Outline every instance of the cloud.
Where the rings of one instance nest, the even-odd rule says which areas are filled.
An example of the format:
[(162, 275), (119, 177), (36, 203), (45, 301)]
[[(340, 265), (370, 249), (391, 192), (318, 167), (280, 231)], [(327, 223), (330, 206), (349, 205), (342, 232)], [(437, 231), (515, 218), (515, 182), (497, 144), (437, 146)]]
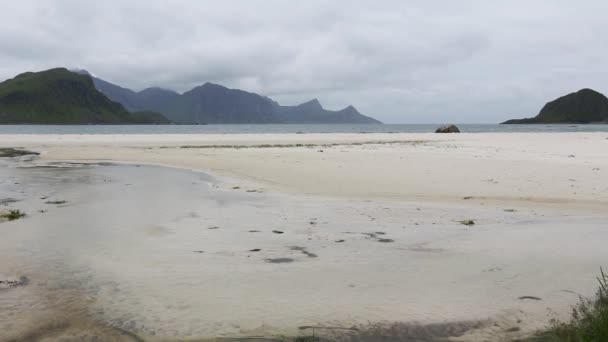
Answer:
[(183, 91), (208, 81), (260, 93), (286, 104), (294, 104), (318, 97), (329, 109), (353, 104), (361, 111), (387, 122), (498, 122), (508, 118), (534, 115), (546, 101), (583, 87), (591, 87), (599, 91), (608, 91), (606, 79), (608, 45), (603, 39), (608, 33), (603, 17), (608, 5), (601, 1), (587, 1), (582, 4), (566, 1), (513, 1), (501, 3), (478, 0), (453, 2), (437, 1), (326, 1), (314, 0), (303, 2), (266, 0), (230, 1), (119, 1), (87, 2), (72, 0), (39, 1), (24, 0), (3, 6), (12, 10), (0, 12), (0, 78), (7, 79), (21, 72), (60, 66), (84, 68), (109, 81), (138, 90), (152, 85)]

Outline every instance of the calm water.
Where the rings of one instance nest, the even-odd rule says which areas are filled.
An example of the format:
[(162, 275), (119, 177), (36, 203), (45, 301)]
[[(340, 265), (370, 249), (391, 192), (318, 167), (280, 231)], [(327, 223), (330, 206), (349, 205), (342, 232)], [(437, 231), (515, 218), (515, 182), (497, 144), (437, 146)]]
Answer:
[[(440, 125), (436, 124), (331, 124), (327, 125), (321, 124), (276, 124), (254, 125), (245, 125), (0, 125), (0, 134), (252, 134), (275, 133), (419, 133), (432, 132)], [(487, 124), (457, 124), (462, 132), (476, 133), (481, 132), (608, 132), (608, 125), (604, 124), (592, 125), (576, 125), (564, 124), (542, 125), (509, 125)]]
[[(442, 219), (435, 215), (415, 220), (421, 231), (402, 228), (418, 210), (427, 210), (427, 206), (300, 198), (248, 191), (253, 189), (227, 187), (202, 173), (155, 166), (54, 164), (35, 167), (27, 163), (0, 160), (0, 199), (7, 201), (0, 209), (16, 208), (27, 213), (25, 218), (0, 224), (0, 280), (28, 278), (27, 284), (12, 288), (0, 288), (0, 341), (52, 340), (57, 341), (180, 341), (194, 339), (233, 341), (280, 341), (273, 336), (310, 333), (310, 326), (357, 326), (357, 330), (370, 338), (350, 341), (406, 340), (434, 340), (478, 326), (455, 319), (439, 329), (413, 329), (405, 322), (402, 327), (381, 323), (399, 319), (409, 323), (412, 308), (420, 308), (415, 317), (438, 317), (427, 311), (435, 297), (423, 288), (433, 281), (424, 275), (439, 273), (465, 263), (473, 269), (481, 269), (494, 262), (491, 256), (477, 257), (450, 255), (448, 259), (430, 258), (435, 264), (416, 259), (417, 251), (404, 254), (405, 248), (437, 240), (445, 231), (434, 223), (453, 225), (461, 210), (457, 208)], [(442, 300), (441, 312), (457, 307), (447, 317), (469, 310), (458, 300), (466, 295), (451, 284), (462, 275), (446, 281), (453, 296)], [(490, 215), (505, 218), (510, 215), (501, 210)], [(466, 297), (469, 303), (486, 302), (478, 298)], [(369, 232), (380, 231), (387, 243)], [(355, 332), (338, 328), (334, 334)], [(369, 328), (367, 321), (380, 321)], [(490, 220), (480, 213), (473, 217)], [(249, 338), (264, 335), (267, 339)], [(470, 232), (462, 231), (469, 240)]]

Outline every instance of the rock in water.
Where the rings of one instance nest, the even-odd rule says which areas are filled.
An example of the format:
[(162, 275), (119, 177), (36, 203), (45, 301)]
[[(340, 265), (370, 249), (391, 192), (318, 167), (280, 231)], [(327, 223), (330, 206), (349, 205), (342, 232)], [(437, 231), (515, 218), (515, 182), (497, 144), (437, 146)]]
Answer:
[(448, 125), (442, 126), (436, 129), (435, 133), (460, 133), (460, 131), (458, 127), (452, 124), (450, 125)]

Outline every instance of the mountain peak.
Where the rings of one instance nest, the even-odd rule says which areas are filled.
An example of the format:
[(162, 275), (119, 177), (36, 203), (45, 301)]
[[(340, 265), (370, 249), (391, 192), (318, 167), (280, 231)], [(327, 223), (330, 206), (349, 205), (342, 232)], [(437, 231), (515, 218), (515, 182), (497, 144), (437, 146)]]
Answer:
[(319, 101), (316, 98), (301, 104), (296, 107), (306, 108), (308, 110), (322, 110), (323, 108)]
[(570, 96), (574, 95), (583, 96), (589, 96), (601, 98), (602, 98), (606, 97), (601, 93), (589, 88), (583, 88), (575, 93), (569, 94)]
[(343, 111), (351, 113), (355, 113), (359, 114), (358, 110), (354, 107), (354, 106), (350, 105), (348, 106), (341, 111)]
[(202, 87), (209, 88), (225, 89), (229, 89), (227, 87), (217, 84), (210, 82), (205, 82), (202, 86)]
[(584, 88), (580, 90), (576, 93), (593, 93), (600, 94), (600, 93), (590, 88)]
[(79, 74), (91, 76), (93, 75), (85, 69), (75, 68), (68, 70), (70, 71)]
[[(379, 123), (374, 119), (364, 116), (351, 106), (338, 111), (325, 110), (317, 97), (298, 105), (282, 106), (268, 97), (238, 89), (234, 89), (210, 82), (203, 83), (181, 94), (174, 91), (156, 87), (147, 88), (138, 92), (119, 86), (92, 76), (95, 87), (112, 100), (121, 104), (129, 111), (153, 111), (165, 114), (170, 119), (176, 123), (190, 124), (195, 123), (340, 123)], [(84, 69), (76, 72), (89, 74)]]

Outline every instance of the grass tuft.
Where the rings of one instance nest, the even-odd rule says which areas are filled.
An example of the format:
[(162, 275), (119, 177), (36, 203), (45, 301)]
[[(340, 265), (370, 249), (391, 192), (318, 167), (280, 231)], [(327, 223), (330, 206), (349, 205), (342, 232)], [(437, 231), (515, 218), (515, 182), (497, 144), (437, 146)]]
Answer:
[(599, 285), (595, 298), (592, 299), (579, 296), (580, 300), (578, 304), (573, 308), (572, 316), (570, 322), (562, 322), (555, 320), (551, 321), (551, 326), (545, 331), (538, 333), (531, 341), (563, 341), (572, 342), (601, 341), (608, 341), (608, 276), (600, 268), (600, 276), (597, 278)]
[(0, 218), (3, 219), (10, 221), (16, 220), (25, 216), (26, 214), (22, 212), (19, 210), (9, 210), (8, 212), (4, 212), (0, 213)]

